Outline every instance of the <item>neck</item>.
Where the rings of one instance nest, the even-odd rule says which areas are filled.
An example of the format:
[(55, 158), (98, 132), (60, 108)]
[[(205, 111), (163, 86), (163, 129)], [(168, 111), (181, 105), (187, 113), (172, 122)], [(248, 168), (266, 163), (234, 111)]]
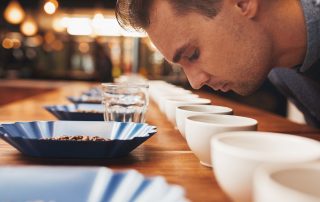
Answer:
[[(284, 1), (280, 0), (282, 1), (277, 1), (268, 10), (270, 15), (266, 15), (266, 23), (268, 21), (270, 26), (268, 26), (270, 32), (272, 36), (273, 44), (274, 44), (273, 49), (274, 56), (273, 67), (286, 67), (291, 68), (297, 65), (302, 64), (306, 54), (307, 46), (307, 34), (305, 22), (302, 7), (299, 0), (293, 1)], [(268, 19), (267, 18), (270, 16), (274, 16)]]

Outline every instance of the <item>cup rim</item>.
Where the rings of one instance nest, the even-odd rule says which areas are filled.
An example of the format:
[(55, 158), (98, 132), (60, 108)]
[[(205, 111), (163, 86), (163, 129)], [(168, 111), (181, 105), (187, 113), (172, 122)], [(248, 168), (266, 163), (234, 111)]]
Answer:
[[(318, 141), (308, 138), (300, 136), (282, 133), (267, 132), (257, 131), (233, 131), (229, 132), (225, 132), (221, 133), (216, 136), (211, 138), (211, 147), (213, 147), (213, 150), (217, 150), (222, 151), (231, 155), (236, 156), (242, 157), (259, 161), (265, 161), (263, 160), (275, 162), (279, 161), (286, 164), (287, 160), (291, 163), (293, 159), (288, 159), (288, 153), (283, 154), (283, 153), (276, 154), (269, 151), (258, 150), (252, 151), (252, 149), (247, 148), (233, 145), (223, 142), (220, 140), (231, 138), (248, 137), (261, 138), (261, 142), (264, 139), (272, 139), (270, 138), (276, 139), (276, 138), (284, 140), (304, 142), (306, 144), (314, 146), (314, 148), (319, 147), (318, 152), (308, 152), (307, 155), (304, 153), (299, 156), (296, 156), (296, 159), (305, 159), (304, 161), (311, 158), (316, 159), (320, 159), (320, 144)], [(260, 158), (263, 157), (263, 159)]]
[(198, 103), (198, 104), (202, 103), (209, 104), (211, 103), (211, 100), (209, 99), (196, 97), (196, 98), (189, 97), (191, 98), (182, 98), (180, 101), (179, 98), (177, 98), (165, 99), (166, 102), (175, 103), (184, 103), (189, 105), (193, 103)]
[(177, 95), (177, 96), (182, 93), (182, 94), (186, 95), (190, 94), (194, 94), (193, 92), (185, 89), (181, 89), (175, 90), (176, 89), (171, 90), (173, 89), (169, 90), (171, 89), (166, 89), (166, 90), (164, 93), (163, 91), (161, 92), (158, 91), (157, 93), (162, 96), (171, 95)]
[(196, 107), (202, 108), (200, 107), (205, 108), (209, 108), (213, 110), (216, 109), (221, 109), (220, 113), (223, 112), (233, 112), (233, 109), (228, 107), (216, 105), (203, 105), (198, 104), (194, 105), (186, 105), (178, 106), (177, 109), (178, 110), (186, 112), (194, 112), (198, 113), (196, 112), (203, 113), (216, 113), (216, 112), (208, 110), (209, 111), (201, 111), (191, 110), (185, 109), (189, 107), (192, 108), (198, 108)]
[(274, 179), (272, 175), (282, 172), (300, 170), (305, 170), (307, 173), (307, 170), (315, 170), (320, 172), (320, 163), (318, 162), (308, 162), (306, 163), (295, 163), (291, 164), (285, 163), (275, 164), (271, 164), (265, 163), (261, 165), (255, 170), (254, 175), (254, 184), (255, 184), (262, 180), (267, 182), (272, 186), (274, 186), (280, 189), (290, 193), (294, 192), (300, 195), (308, 198), (319, 199), (320, 197), (313, 194), (308, 193), (298, 189), (296, 189), (286, 184), (281, 182), (278, 180)]
[(187, 93), (189, 94), (176, 95), (172, 95), (174, 94), (168, 95), (169, 94), (165, 95), (163, 95), (159, 98), (162, 99), (175, 99), (180, 97), (189, 99), (189, 98), (193, 99), (194, 98), (200, 98), (199, 95), (191, 93), (192, 94)]
[[(234, 115), (218, 114), (209, 114), (205, 113), (207, 114), (193, 115), (186, 118), (186, 121), (193, 122), (201, 125), (210, 126), (225, 127), (234, 128), (241, 127), (254, 126), (258, 125), (258, 121), (252, 118), (241, 116)], [(193, 119), (199, 118), (201, 117), (205, 117), (222, 118), (235, 118), (244, 120), (248, 123), (240, 124), (226, 124), (228, 123), (223, 124), (219, 123), (207, 122), (195, 120)]]
[(149, 84), (145, 83), (134, 83), (129, 82), (125, 83), (101, 83), (101, 86), (104, 87), (108, 87), (115, 88), (119, 87), (128, 88), (149, 88)]

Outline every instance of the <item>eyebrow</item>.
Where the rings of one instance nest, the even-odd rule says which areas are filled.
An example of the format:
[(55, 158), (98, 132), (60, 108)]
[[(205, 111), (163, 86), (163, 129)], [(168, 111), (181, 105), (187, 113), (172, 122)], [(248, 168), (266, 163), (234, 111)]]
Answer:
[(181, 59), (182, 55), (190, 45), (190, 43), (188, 43), (182, 46), (176, 50), (172, 60), (174, 63), (178, 63)]

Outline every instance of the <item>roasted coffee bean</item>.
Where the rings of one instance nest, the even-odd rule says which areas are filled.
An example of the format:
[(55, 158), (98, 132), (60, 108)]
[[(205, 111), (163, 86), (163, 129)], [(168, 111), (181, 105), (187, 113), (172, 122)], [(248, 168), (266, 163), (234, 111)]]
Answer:
[(101, 137), (99, 136), (84, 136), (80, 135), (76, 136), (69, 136), (63, 135), (63, 136), (48, 138), (43, 138), (43, 140), (54, 140), (71, 141), (110, 141), (110, 139)]
[(82, 110), (78, 109), (77, 111), (76, 109), (76, 112), (83, 113), (103, 113), (103, 112), (95, 110)]

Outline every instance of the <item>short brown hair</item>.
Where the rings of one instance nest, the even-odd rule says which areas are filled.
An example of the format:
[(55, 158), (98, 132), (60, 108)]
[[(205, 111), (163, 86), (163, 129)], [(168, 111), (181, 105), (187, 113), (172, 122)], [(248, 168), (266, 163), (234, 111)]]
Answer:
[[(150, 24), (150, 20), (149, 16), (150, 10), (154, 1), (155, 0), (117, 0), (116, 8), (115, 13), (116, 11), (116, 16), (119, 23), (123, 28), (130, 26), (137, 30), (143, 30), (147, 28)], [(167, 0), (172, 6), (179, 15), (184, 15), (191, 12), (195, 12), (203, 15), (207, 17), (212, 18), (218, 14), (220, 10), (221, 6), (222, 0)]]

